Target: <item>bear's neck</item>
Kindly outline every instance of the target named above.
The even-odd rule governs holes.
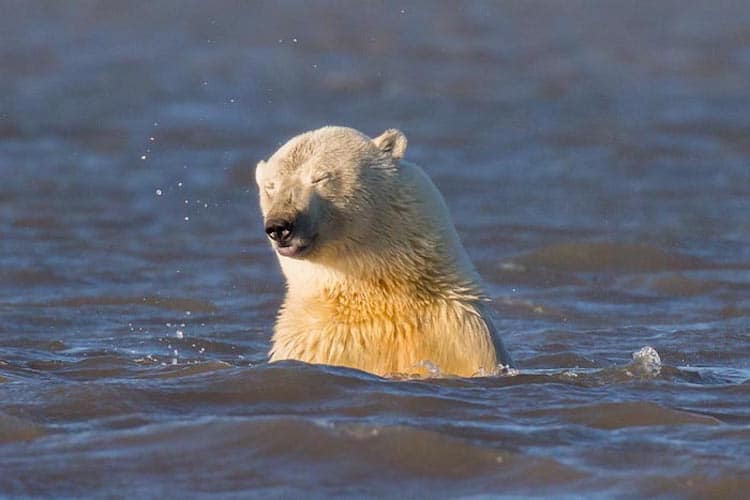
[[[454,260],[434,254],[405,253],[402,249],[394,249],[393,253],[380,251],[373,255],[358,253],[352,256],[324,261],[282,259],[282,268],[287,279],[288,289],[287,298],[293,300],[332,301],[337,303],[368,304],[408,303],[417,306],[438,300],[471,303],[483,300],[486,296],[475,272]]]

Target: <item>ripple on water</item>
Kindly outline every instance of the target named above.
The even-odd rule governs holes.
[[[4,472],[15,477],[16,492],[41,494],[54,492],[58,494],[92,493],[100,489],[110,491],[111,486],[136,475],[155,472],[172,478],[175,491],[242,491],[253,487],[268,492],[301,493],[308,490],[310,483],[324,477],[332,491],[355,491],[361,487],[370,492],[392,492],[392,481],[398,481],[403,494],[423,488],[427,480],[432,487],[440,486],[443,494],[464,494],[487,491],[523,491],[532,479],[536,491],[545,491],[586,478],[586,474],[553,459],[509,452],[435,432],[407,426],[388,426],[284,417],[228,418],[209,417],[187,421],[151,424],[129,431],[116,430],[72,436],[61,436],[38,443],[36,450],[19,450],[11,460],[4,462]],[[35,481],[40,476],[55,478],[44,482]],[[61,455],[72,458],[62,463],[56,458]],[[205,461],[205,455],[215,456],[215,460]],[[33,461],[33,471],[27,466]],[[98,450],[109,450],[105,455]]]
[[[0,413],[0,445],[14,442],[31,440],[37,438],[46,434],[46,430],[41,426],[31,421],[22,419],[5,413]]]
[[[561,418],[568,422],[600,429],[615,429],[646,426],[699,425],[717,425],[722,422],[714,417],[686,411],[671,409],[658,404],[642,401],[635,401],[631,402],[606,403],[569,409],[542,410],[527,412],[526,415],[530,417],[551,417],[557,419]]]
[[[84,306],[122,306],[133,305],[140,306],[144,305],[162,309],[185,312],[183,311],[189,311],[197,313],[210,313],[217,312],[217,307],[210,302],[193,298],[177,297],[167,297],[146,295],[135,297],[93,296],[70,297],[63,299],[51,301],[45,304],[46,306],[59,307],[67,307],[76,308]]]
[[[673,270],[704,269],[715,266],[698,258],[677,253],[670,253],[655,247],[639,244],[600,242],[583,243],[577,242],[551,245],[512,259],[512,262],[525,268],[537,267],[570,272],[647,272]]]

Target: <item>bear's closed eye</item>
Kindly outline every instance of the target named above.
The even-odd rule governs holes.
[[[324,173],[313,177],[311,183],[314,184],[318,184],[325,181],[329,180],[332,176],[328,173]]]

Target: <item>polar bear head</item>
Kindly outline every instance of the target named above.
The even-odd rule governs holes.
[[[372,245],[372,240],[388,230],[379,221],[393,221],[393,210],[398,210],[399,200],[393,198],[399,162],[405,152],[407,140],[399,130],[390,129],[373,139],[351,128],[330,126],[301,134],[288,141],[267,160],[259,162],[256,168],[256,179],[260,194],[260,203],[266,234],[280,256],[298,259],[310,259],[339,256],[365,243]]]

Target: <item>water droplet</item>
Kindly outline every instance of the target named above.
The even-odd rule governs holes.
[[[144,154],[145,155],[141,155],[140,159],[142,160],[146,160],[147,158],[148,157]]]
[[[184,332],[181,330],[177,330],[175,333],[176,338],[181,339],[185,338],[184,337]]]
[[[161,189],[156,189],[155,192],[157,196],[162,196],[163,192]]]

